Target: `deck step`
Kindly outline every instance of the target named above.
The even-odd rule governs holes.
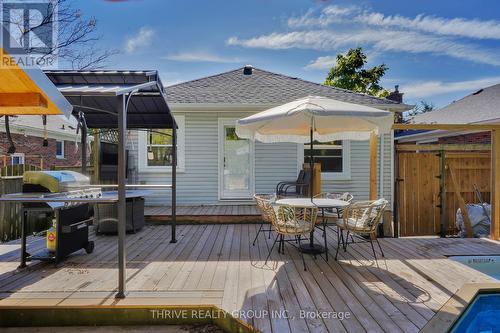
[[[49,306],[60,305],[108,305],[113,304],[164,305],[206,304],[221,305],[223,296],[223,290],[177,290],[155,291],[143,291],[133,290],[128,292],[127,297],[117,303],[114,297],[116,291],[93,291],[59,292],[50,291],[42,292],[18,291],[14,293],[0,292],[0,299],[2,299],[2,306],[9,305],[35,305],[40,306],[45,305]]]
[[[256,206],[248,204],[249,205],[204,205],[178,206],[176,211],[177,217],[177,222],[182,223],[213,223],[222,224],[245,223],[259,223],[261,220],[261,216]],[[148,222],[169,222],[171,219],[171,207],[165,206],[160,207],[150,206],[145,206],[145,217]]]

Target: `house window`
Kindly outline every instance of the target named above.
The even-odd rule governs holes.
[[[314,142],[313,153],[315,162],[321,164],[321,171],[324,178],[339,179],[345,179],[349,177],[349,142],[337,140],[338,141],[324,142]],[[309,144],[304,144],[304,163],[310,163],[310,156],[311,152]]]
[[[24,153],[16,153],[11,155],[11,165],[16,165],[25,164],[25,157]]]
[[[172,129],[164,129],[162,130],[153,130],[147,132],[147,163],[146,161],[148,167],[155,166],[172,166]]]
[[[138,151],[139,155],[138,164],[140,172],[168,172],[171,170],[172,162],[172,154],[173,150],[172,141],[172,129],[157,129],[153,130],[142,130],[138,132],[139,140]],[[177,132],[177,170],[182,172],[184,168],[184,116],[175,116],[178,127]]]
[[[64,159],[64,141],[56,141],[56,158],[60,159]]]

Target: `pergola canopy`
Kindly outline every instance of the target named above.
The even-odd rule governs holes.
[[[85,71],[61,70],[50,70],[44,72],[64,96],[74,107],[73,114],[76,118],[80,112],[84,112],[87,128],[117,128],[118,122],[116,107],[117,96],[132,94],[131,95],[127,111],[127,129],[149,129],[172,128],[175,122],[165,98],[165,92],[157,71],[129,71],[103,70]]]
[[[176,135],[177,125],[167,103],[165,92],[157,71],[131,71],[103,70],[85,71],[63,70],[45,71],[45,73],[52,82],[73,106],[73,115],[81,122],[83,148],[86,144],[86,128],[118,129],[118,175],[117,179],[118,199],[118,289],[117,298],[124,298],[126,294],[126,251],[125,247],[126,219],[126,129],[161,129],[172,128],[172,155],[171,184],[166,186],[171,187],[172,223],[171,243],[176,243],[176,166],[177,162]],[[82,148],[82,174],[86,169],[86,149]]]

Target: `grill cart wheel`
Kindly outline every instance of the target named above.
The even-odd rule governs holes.
[[[88,254],[92,253],[94,249],[94,241],[89,241],[86,246],[85,249],[85,250],[87,253]]]

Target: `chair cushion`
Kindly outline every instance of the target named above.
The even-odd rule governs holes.
[[[272,205],[276,215],[276,224],[275,226],[278,232],[289,234],[302,234],[310,232],[312,229],[311,221],[306,221],[299,219],[294,219],[294,208],[290,207],[277,205]],[[280,208],[282,213],[284,218],[280,218]]]
[[[279,231],[292,234],[302,234],[307,233],[311,231],[310,222],[302,221],[303,220],[298,220],[293,222],[289,221],[286,222],[282,221],[278,221],[277,223],[277,227],[281,230],[277,230]]]
[[[374,218],[380,213],[380,211],[388,202],[386,199],[382,198],[375,201],[370,205],[373,206],[374,206],[372,210],[371,217]]]
[[[347,227],[350,229],[355,229],[362,230],[369,229],[369,228],[366,223],[366,217],[362,216],[364,217],[362,217],[358,219],[352,218],[348,218],[347,220],[341,219],[336,221],[336,224],[341,227],[345,227],[345,220],[347,223]]]

